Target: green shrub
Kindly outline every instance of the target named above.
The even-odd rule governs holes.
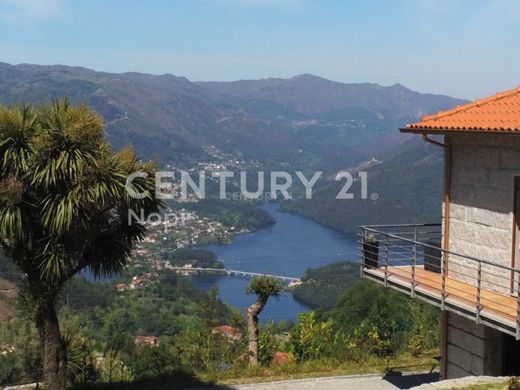
[[[511,377],[508,382],[507,384],[508,386],[508,390],[520,390],[520,377]]]

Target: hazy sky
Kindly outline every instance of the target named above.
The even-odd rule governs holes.
[[[419,91],[438,93],[467,98],[483,97],[501,90],[514,88],[520,84],[520,0],[514,0],[180,0],[134,1],[130,0],[0,0],[0,61],[14,63],[62,64],[83,66],[111,72],[136,71],[160,74],[170,73],[194,80],[231,80],[247,78],[288,77],[302,73],[311,73],[342,82],[374,82],[386,85],[398,83]]]

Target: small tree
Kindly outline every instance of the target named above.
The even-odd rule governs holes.
[[[118,273],[125,265],[133,244],[144,236],[146,229],[137,219],[129,221],[129,211],[146,216],[157,211],[161,204],[154,197],[153,163],[140,163],[131,149],[125,149],[118,153],[113,152],[105,139],[102,118],[86,105],[72,106],[65,100],[36,107],[24,105],[9,107],[0,106],[0,244],[4,252],[24,273],[28,305],[34,319],[41,343],[43,362],[43,376],[46,389],[60,390],[66,387],[66,369],[67,355],[65,341],[61,336],[55,303],[64,284],[83,269],[88,268],[97,276]],[[148,173],[131,182],[131,191],[127,191],[127,180],[130,174],[138,171]],[[134,193],[146,194],[137,198]]]
[[[259,358],[258,337],[258,317],[267,303],[268,299],[272,296],[277,297],[283,288],[281,282],[276,278],[265,276],[259,276],[252,279],[246,291],[249,294],[256,294],[257,298],[256,302],[251,305],[247,310],[247,323],[249,344],[248,351],[250,365],[258,365]]]

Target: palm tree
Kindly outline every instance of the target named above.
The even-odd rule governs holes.
[[[249,364],[253,366],[258,364],[258,335],[259,331],[258,323],[259,321],[258,317],[271,296],[277,297],[283,288],[281,282],[275,278],[267,276],[259,276],[253,278],[247,288],[246,292],[250,294],[256,294],[257,298],[256,302],[251,305],[247,310],[248,345]]]
[[[105,139],[102,118],[84,104],[74,106],[65,100],[37,106],[19,105],[6,107],[0,105],[0,243],[5,253],[25,274],[29,308],[34,317],[42,347],[44,384],[47,389],[66,389],[66,350],[64,340],[61,335],[55,305],[56,298],[65,282],[85,268],[89,269],[97,276],[105,276],[119,272],[125,266],[133,244],[144,236],[146,229],[142,223],[128,218],[129,210],[147,215],[158,210],[161,203],[154,198],[153,163],[140,163],[131,149],[127,148],[117,153],[113,152]],[[149,177],[139,177],[132,182],[132,189],[137,192],[147,191],[144,198],[133,198],[125,186],[128,175],[137,171],[149,172]]]

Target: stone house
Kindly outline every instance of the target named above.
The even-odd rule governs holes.
[[[150,346],[155,347],[159,346],[160,341],[159,337],[153,336],[136,336],[133,342],[137,345],[146,345]]]
[[[219,334],[225,337],[229,340],[233,342],[236,342],[241,340],[242,338],[242,334],[240,330],[236,328],[229,325],[221,325],[223,326],[219,326],[212,329],[212,333],[215,334]]]
[[[520,88],[425,117],[421,121],[402,128],[402,132],[419,134],[428,142],[436,145],[444,150],[444,193],[442,224],[362,226],[363,247],[362,276],[435,305],[442,309],[441,374],[445,379],[473,375],[520,375],[520,298],[519,294],[520,248]]]

